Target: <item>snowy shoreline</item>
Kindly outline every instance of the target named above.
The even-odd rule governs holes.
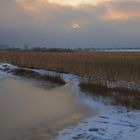
[[[138,110],[129,110],[125,108],[121,107],[116,107],[109,105],[105,105],[101,102],[94,101],[91,97],[84,96],[80,91],[78,87],[77,87],[73,89],[76,90],[76,94],[80,94],[81,97],[81,101],[87,105],[92,109],[94,110],[98,110],[99,114],[93,117],[86,118],[82,121],[76,126],[69,127],[59,132],[58,131],[58,135],[53,139],[58,140],[139,140],[140,138],[140,111]],[[6,68],[13,69],[18,67],[10,64],[0,64],[0,79],[6,76],[11,76],[10,72],[8,75],[2,71]],[[76,83],[78,80],[78,76],[77,76],[70,74],[63,74],[63,77],[66,82],[72,82]],[[44,70],[34,70],[42,74],[50,73],[54,74],[54,72],[52,72]]]
[[[114,107],[109,105],[105,105],[100,102],[93,101],[89,96],[89,98],[85,97],[88,99],[84,99],[85,101],[90,107],[99,111],[99,114],[96,116],[90,117],[83,120],[79,125],[74,127],[70,127],[65,129],[60,132],[59,133],[55,140],[139,140],[140,138],[140,111],[133,110],[129,110],[125,108]]]

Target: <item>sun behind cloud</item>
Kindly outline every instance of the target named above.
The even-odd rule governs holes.
[[[53,4],[53,3],[65,6],[67,5],[72,6],[77,6],[81,4],[88,4],[92,5],[90,4],[94,5],[101,1],[102,0],[48,0],[48,2]]]
[[[80,28],[80,25],[76,23],[73,23],[72,25],[72,29],[74,29],[75,30]]]

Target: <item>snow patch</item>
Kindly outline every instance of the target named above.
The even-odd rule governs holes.
[[[7,63],[0,63],[0,79],[7,78],[5,77],[10,77],[13,75],[10,73],[6,73],[9,72],[13,69],[18,67]],[[6,69],[7,72],[5,72]]]
[[[11,64],[5,63],[0,63],[0,70],[11,69],[11,70],[17,68],[17,66]]]

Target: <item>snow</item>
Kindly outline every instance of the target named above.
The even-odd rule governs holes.
[[[56,140],[140,140],[140,110],[131,110],[121,107],[115,107],[110,105],[106,105],[101,102],[103,101],[98,101],[98,102],[94,100],[89,96],[87,96],[81,92],[80,91],[78,87],[78,81],[80,77],[75,75],[62,73],[63,74],[61,74],[65,81],[73,84],[72,90],[75,90],[78,98],[75,100],[82,102],[93,110],[93,114],[91,113],[90,117],[88,117],[84,119],[76,126],[71,126],[59,132],[57,136],[53,139]],[[8,73],[1,71],[5,69],[5,67],[11,69],[17,68],[18,67],[8,64],[0,64],[0,78],[4,77],[9,75],[7,74]],[[33,70],[40,73],[41,74],[48,74],[48,73],[53,75],[57,73],[55,72],[44,70]]]
[[[66,82],[69,82],[74,80],[78,80],[80,77],[76,75],[72,74],[60,73],[59,73]],[[43,75],[47,74],[52,75],[56,75],[56,72],[45,70],[35,70],[35,72],[37,72]],[[33,70],[32,68],[31,70]]]
[[[65,129],[61,131],[55,139],[56,140],[139,140],[140,138],[140,111],[133,110],[129,110],[125,108],[116,108],[112,106],[108,105],[105,105],[99,102],[94,101],[94,100],[89,97],[84,101],[94,110],[98,110],[98,112],[96,116],[95,115],[85,119],[77,126],[70,127]]]
[[[6,63],[0,63],[0,70],[10,69],[11,70],[17,68],[17,66]]]
[[[4,63],[0,63],[0,79],[1,79],[12,76],[12,74],[10,73],[5,72],[5,69],[7,69],[11,70],[17,67],[10,64]]]

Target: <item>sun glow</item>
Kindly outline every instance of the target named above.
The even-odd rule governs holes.
[[[90,4],[95,5],[101,1],[102,0],[48,0],[48,2],[54,4],[52,3],[57,4],[64,6],[68,5],[71,6],[77,6],[81,4],[88,4],[92,5]]]
[[[73,23],[72,25],[72,29],[75,29],[73,30],[78,29],[80,28],[80,25],[76,23]]]

